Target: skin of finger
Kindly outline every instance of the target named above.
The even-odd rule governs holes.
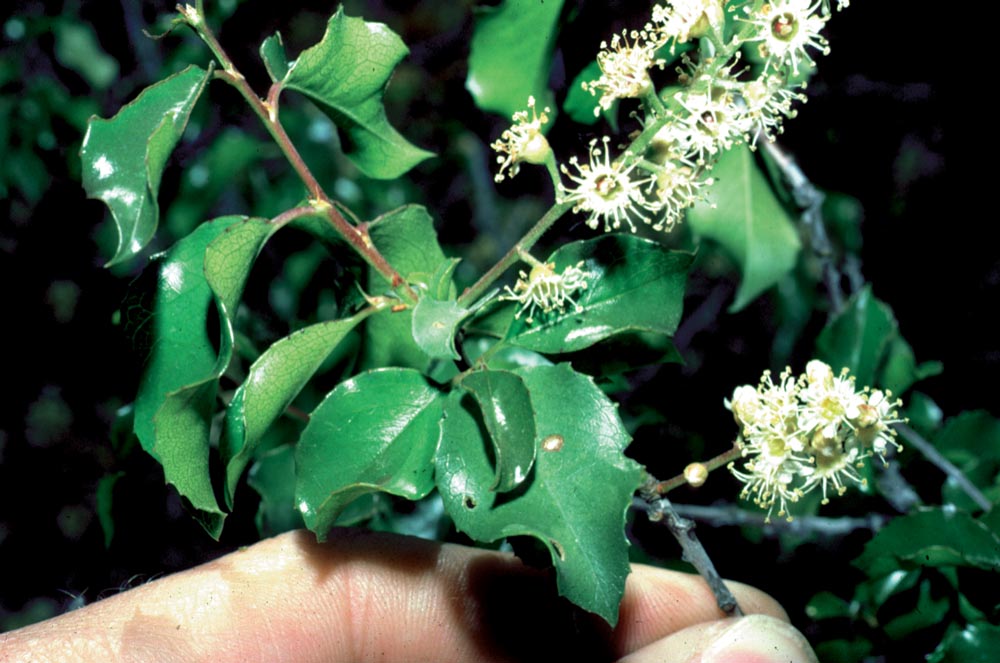
[[[62,617],[0,637],[0,650],[11,654],[11,660],[191,661],[246,662],[318,661],[523,660],[526,645],[539,639],[555,652],[567,653],[568,647],[609,659],[628,653],[677,630],[720,617],[712,596],[697,577],[637,565],[629,579],[618,628],[613,632],[594,618],[577,611],[555,595],[552,579],[504,554],[356,530],[342,530],[331,535],[331,543],[319,544],[305,531],[272,538],[207,564],[134,589]],[[745,609],[784,617],[779,606],[759,591],[736,585],[733,589]]]
[[[621,659],[618,663],[718,663],[722,661],[729,663],[819,663],[814,652],[802,634],[786,621],[767,615],[757,614],[738,618],[732,618],[694,625],[672,634],[642,648]]]

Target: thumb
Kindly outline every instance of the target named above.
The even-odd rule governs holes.
[[[819,663],[814,652],[800,632],[785,621],[764,614],[755,614],[743,617],[699,624],[683,629],[642,648],[622,659],[620,663]]]

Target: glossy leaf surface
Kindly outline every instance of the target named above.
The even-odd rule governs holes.
[[[383,104],[384,91],[395,67],[409,52],[401,39],[385,25],[345,16],[342,6],[329,20],[325,34],[318,44],[302,52],[295,61],[287,64],[287,70],[282,82],[285,88],[301,92],[317,103],[341,130],[344,152],[365,175],[380,179],[392,179],[400,176],[422,161],[434,155],[412,145],[389,123]],[[273,74],[283,69],[274,41],[267,41],[264,60]]]
[[[854,563],[871,576],[885,575],[903,564],[915,566],[967,566],[990,570],[1000,569],[1000,538],[982,523],[974,519],[967,513],[946,506],[912,513],[894,520],[876,534],[875,538],[866,545],[863,553]]]
[[[432,219],[421,205],[407,205],[381,216],[371,223],[369,231],[373,244],[408,282],[427,284],[446,260],[438,242]],[[364,350],[363,365],[369,367],[392,365],[410,367],[423,371],[430,366],[431,358],[413,339],[412,310],[393,312],[386,310],[370,318],[366,324],[366,344]],[[374,270],[370,270],[367,291],[374,296],[391,293],[391,285]]]
[[[299,441],[296,453],[297,478],[296,501],[307,526],[322,540],[342,509],[354,499],[366,493],[380,491],[414,500],[424,497],[433,489],[433,458],[440,438],[441,396],[416,370],[397,368],[388,368],[365,373],[339,384],[314,411]]]
[[[478,405],[493,446],[496,471],[496,477],[492,489],[501,493],[513,490],[527,478],[535,459],[536,449],[536,437],[535,414],[532,407],[530,395],[524,382],[518,375],[508,371],[484,370],[468,374],[461,382],[462,388],[471,393]]]
[[[230,506],[241,474],[254,455],[257,445],[273,422],[284,412],[330,354],[360,321],[368,316],[359,314],[346,319],[319,323],[301,329],[271,345],[252,365],[245,380],[236,391],[226,411],[226,428],[221,445],[222,459],[226,466],[226,496]]]
[[[455,301],[440,301],[425,295],[415,306],[412,315],[412,334],[417,345],[431,358],[459,359],[460,357],[455,347],[454,341],[458,326],[472,311],[459,306]]]
[[[208,246],[230,227],[243,223],[242,217],[224,217],[204,224],[157,259],[149,268],[157,271],[157,289],[152,310],[141,325],[151,337],[146,369],[135,404],[135,431],[144,449],[162,464],[167,482],[175,486],[199,514],[199,519],[215,537],[220,532],[224,515],[217,503],[209,472],[210,430],[216,392],[216,380],[228,364],[232,345],[228,323],[223,324],[218,353],[208,333],[210,308],[215,305],[213,292],[205,276],[205,257]],[[235,291],[230,287],[228,301],[220,302],[220,318],[235,306]]]
[[[874,387],[878,369],[890,343],[897,333],[897,323],[890,308],[874,297],[869,287],[865,287],[853,296],[845,305],[844,310],[825,327],[818,337],[816,343],[818,357],[829,364],[836,372],[846,366],[856,378],[859,386],[869,385]]]
[[[587,289],[579,291],[575,297],[581,312],[570,305],[563,314],[553,311],[547,314],[539,313],[530,326],[523,317],[513,323],[510,334],[513,343],[539,352],[560,353],[581,350],[609,337],[625,332],[640,331],[671,335],[675,332],[681,316],[687,272],[693,258],[691,254],[670,250],[655,242],[624,234],[608,234],[594,239],[570,243],[557,250],[546,262],[555,263],[555,272],[582,262],[581,269],[589,274]]]
[[[529,96],[535,97],[539,111],[546,106],[552,106],[553,95],[547,87],[555,44],[555,29],[563,4],[562,0],[539,2],[535,0],[505,0],[499,7],[483,7],[478,10],[469,54],[469,71],[465,85],[481,109],[498,113],[509,119],[516,112],[526,109]]]
[[[623,529],[632,494],[640,482],[640,467],[621,453],[630,440],[611,401],[589,379],[564,364],[516,370],[529,391],[536,416],[536,436],[541,440],[533,472],[520,488],[502,495],[492,490],[495,474],[475,400],[457,390],[448,398],[440,450],[436,459],[438,488],[447,509],[459,529],[481,542],[522,535],[534,536],[548,549],[557,572],[559,593],[578,605],[601,616],[611,624],[616,622],[628,567],[628,545]]]
[[[699,204],[690,210],[688,217],[693,231],[699,236],[716,241],[735,259],[743,276],[730,311],[740,310],[786,275],[794,267],[801,245],[793,220],[773,193],[764,175],[757,166],[750,148],[740,146],[722,154],[711,175],[717,180],[709,193],[709,201],[714,207],[706,203]]]
[[[154,236],[159,218],[157,194],[166,162],[185,129],[192,109],[204,89],[209,73],[194,65],[146,89],[110,119],[91,118],[81,150],[83,184],[89,197],[101,199],[110,210],[118,232],[118,247],[108,265],[124,261],[140,252]]]

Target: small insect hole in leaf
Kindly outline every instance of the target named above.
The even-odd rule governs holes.
[[[463,499],[463,504],[466,508],[471,510],[475,508],[477,504],[474,498],[470,495],[466,495]]]
[[[556,552],[560,560],[565,561],[565,551],[561,544],[553,539],[549,539],[550,544]]]

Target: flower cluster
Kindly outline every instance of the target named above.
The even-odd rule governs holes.
[[[536,262],[528,274],[521,270],[513,290],[508,285],[505,289],[508,294],[501,296],[501,299],[521,302],[521,307],[514,317],[518,318],[527,311],[526,323],[533,324],[537,308],[545,314],[555,310],[562,314],[570,303],[578,313],[582,309],[573,298],[574,294],[587,288],[589,274],[581,269],[584,263],[580,262],[573,266],[566,267],[560,274],[555,273],[555,263],[545,263]]]
[[[608,136],[590,141],[587,163],[575,157],[558,167],[541,129],[548,120],[549,108],[537,115],[534,100],[529,98],[528,110],[514,114],[514,123],[493,145],[500,168],[495,180],[516,175],[520,162],[548,164],[560,202],[572,201],[574,212],[585,212],[589,228],[615,232],[625,226],[635,233],[637,219],[657,230],[670,231],[683,217],[686,210],[702,199],[712,182],[711,170],[721,153],[745,142],[753,149],[762,137],[772,142],[781,132],[784,120],[795,116],[795,102],[805,102],[800,83],[790,81],[804,63],[812,63],[810,51],[828,52],[828,44],[820,33],[831,13],[831,0],[758,0],[727,16],[724,0],[670,0],[653,8],[650,19],[641,30],[625,30],[603,43],[596,59],[602,75],[582,86],[598,99],[595,116],[621,99],[639,98],[642,103],[634,145],[612,160]],[[695,39],[703,40],[700,48],[680,56],[676,85],[668,96],[657,93],[650,72],[664,67],[675,46]],[[763,62],[757,66],[740,65],[744,47],[756,48]],[[837,8],[846,7],[849,0],[837,0]]]
[[[865,459],[875,455],[885,463],[889,447],[900,450],[892,424],[901,422],[896,410],[901,402],[892,400],[890,393],[866,388],[858,392],[854,380],[845,369],[837,376],[826,363],[815,360],[808,363],[804,374],[795,379],[787,368],[775,383],[767,370],[756,388],[749,385],[737,387],[727,405],[742,430],[737,442],[745,461],[740,470],[732,462],[728,468],[744,485],[740,495],[768,511],[768,519],[776,507],[779,516],[788,516],[788,506],[816,488],[821,490],[823,504],[828,502],[830,493],[843,494],[849,484],[864,485],[866,481],[859,473]]]

